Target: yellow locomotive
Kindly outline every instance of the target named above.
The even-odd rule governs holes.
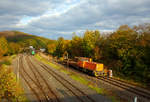
[[[76,57],[73,59],[68,59],[64,60],[64,64],[65,63],[69,65],[79,69],[80,70],[84,71],[85,72],[91,72],[94,76],[98,77],[99,76],[110,76],[111,75],[112,77],[112,71],[108,70],[105,68],[104,69],[104,64],[102,63],[93,62],[91,58],[81,57]]]

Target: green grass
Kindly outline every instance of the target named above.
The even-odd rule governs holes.
[[[94,90],[98,93],[100,94],[104,94],[104,89],[96,87],[93,86],[93,85],[89,85],[87,86]]]
[[[83,78],[79,76],[75,75],[71,75],[71,78],[85,85],[88,85],[89,82]]]
[[[14,59],[16,56],[17,55],[13,55],[9,57],[11,58],[9,59]]]
[[[87,80],[79,76],[75,75],[71,75],[71,78],[87,86],[98,93],[99,94],[104,94],[104,89],[100,88],[97,87],[93,85],[89,85],[90,82]]]
[[[50,62],[48,63],[46,63],[53,67],[57,69],[60,69],[61,67],[54,64]]]
[[[35,58],[38,58],[36,59],[41,60],[43,58],[37,54],[36,53]]]
[[[65,70],[59,70],[62,72],[66,74],[70,74],[71,73]]]
[[[54,68],[59,69],[60,67],[50,62],[37,54],[35,56],[39,61],[43,61],[42,62],[51,66]]]
[[[43,61],[42,62],[47,64],[51,66],[56,69],[60,69],[61,67],[54,64],[43,58],[37,54],[35,56],[39,61]],[[69,74],[71,73],[65,70],[61,69],[60,71],[63,73],[68,74]]]

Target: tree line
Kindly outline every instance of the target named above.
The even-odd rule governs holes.
[[[150,24],[148,23],[132,27],[132,28],[127,25],[122,25],[116,30],[112,32],[106,34],[101,32],[97,30],[86,30],[82,36],[78,36],[78,35],[74,33],[72,39],[70,40],[66,40],[62,37],[61,37],[56,40],[49,40],[34,36],[28,36],[24,35],[23,37],[17,37],[10,39],[4,37],[0,37],[0,57],[8,55],[11,55],[19,53],[24,51],[23,49],[32,45],[33,47],[37,49],[42,48],[46,48],[47,53],[48,53],[59,58],[63,56],[63,54],[67,52],[69,56],[69,58],[73,58],[77,56],[80,57],[89,57],[93,59],[95,61],[100,63],[104,63],[105,67],[113,70],[115,76],[117,76],[128,79],[132,79],[138,81],[148,84],[149,84],[150,76]],[[14,32],[17,33],[19,32]]]
[[[97,62],[104,63],[105,67],[109,68],[107,69],[112,69],[115,75],[126,79],[132,79],[136,81],[143,82],[147,84],[150,84],[149,79],[150,81],[150,25],[148,22],[147,24],[143,24],[136,26],[132,27],[132,28],[127,25],[121,25],[117,30],[110,33],[105,34],[101,34],[99,30],[92,31],[88,30],[81,36],[74,34],[71,40],[66,40],[62,37],[58,38],[59,39],[55,42],[47,45],[47,49],[48,53],[59,58],[62,57],[65,52],[67,52],[68,53],[70,58],[74,58],[76,56],[85,57],[89,57],[93,58],[93,60]]]

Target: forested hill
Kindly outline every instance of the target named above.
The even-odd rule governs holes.
[[[22,46],[27,47],[27,46],[31,46],[31,45],[37,48],[45,48],[46,47],[48,43],[52,43],[54,41],[46,38],[33,35],[25,33],[18,31],[2,31],[4,32],[0,32],[0,37],[5,37],[6,38],[8,42],[12,42],[17,43]]]

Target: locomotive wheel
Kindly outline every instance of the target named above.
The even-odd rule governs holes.
[[[94,76],[97,77],[99,76],[99,73],[97,71],[93,71]]]
[[[84,67],[83,70],[84,72],[88,72],[87,71]]]

